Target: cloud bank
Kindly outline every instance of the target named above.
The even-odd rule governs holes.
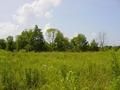
[[[32,22],[37,20],[41,21],[42,18],[44,20],[52,18],[54,15],[53,16],[54,9],[60,5],[62,0],[33,0],[30,2],[26,3],[19,8],[14,15],[11,15],[14,17],[10,17],[14,20],[12,21],[4,22],[0,22],[0,38],[4,38],[10,35],[14,36],[20,33],[22,31],[20,30],[22,26],[23,29],[25,27],[23,26],[29,23],[33,23]],[[45,29],[46,27],[47,26],[49,25],[45,25]],[[45,23],[50,23],[48,22],[47,22]]]
[[[34,0],[33,2],[24,4],[21,8],[19,8],[16,15],[14,15],[14,17],[19,24],[23,24],[29,22],[32,18],[35,19],[41,19],[42,18],[47,19],[52,17],[53,16],[52,13],[54,8],[60,5],[61,1],[62,0]]]
[[[10,22],[8,22],[2,23],[4,22],[0,23],[0,38],[5,38],[10,35],[15,35],[19,33],[19,31],[17,31],[19,26],[14,24]]]

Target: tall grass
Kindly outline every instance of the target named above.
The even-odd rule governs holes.
[[[1,79],[1,82],[3,86],[3,90],[18,90],[19,86],[18,88],[18,83],[14,75],[15,73],[14,72],[10,70],[11,71],[6,70],[4,71],[3,71]]]
[[[113,66],[111,66],[112,68],[112,76],[113,74],[112,79],[112,86],[111,84],[112,88],[110,89],[116,90],[120,90],[120,66],[118,58],[115,52],[112,52],[112,57],[113,57],[111,65]]]
[[[89,53],[91,52],[78,53],[60,52],[44,53],[39,53],[29,52],[31,53],[22,52],[14,53],[10,52],[0,51],[0,90],[120,90],[119,86],[120,84],[120,75],[119,58],[120,53],[119,52],[111,54],[110,52],[97,52]]]
[[[41,75],[39,71],[35,69],[29,68],[30,69],[26,69],[25,72],[25,77],[26,87],[27,85],[28,89],[35,88],[39,87],[39,88],[43,86],[46,82],[45,78],[44,77],[43,75],[42,77],[42,73]]]

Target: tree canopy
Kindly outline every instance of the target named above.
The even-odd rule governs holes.
[[[55,28],[50,28],[47,30],[46,31],[45,35],[43,35],[42,30],[43,29],[40,29],[36,24],[35,27],[30,29],[25,29],[19,36],[18,34],[14,40],[13,36],[9,36],[5,39],[0,39],[0,49],[5,49],[9,51],[17,51],[24,50],[28,52],[31,51],[39,52],[44,51],[78,51],[76,52],[83,51],[98,51],[99,49],[98,43],[94,40],[93,40],[90,44],[87,40],[86,36],[82,34],[79,34],[71,39],[68,38],[64,36],[64,34],[59,30]]]

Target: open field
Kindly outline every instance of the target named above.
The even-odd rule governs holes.
[[[77,53],[63,52],[65,53],[59,52],[40,53],[28,52],[30,53],[23,52],[11,53],[13,52],[0,51],[0,90],[120,90],[119,65],[120,56],[120,52],[116,52],[116,56],[111,54],[111,52],[93,52]]]

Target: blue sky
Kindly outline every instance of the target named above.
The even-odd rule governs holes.
[[[111,44],[116,45],[120,44],[120,1],[118,0],[30,0],[32,1],[28,0],[1,0],[0,3],[0,12],[1,10],[0,19],[0,38],[6,37],[6,36],[10,35],[14,35],[14,36],[18,34],[23,30],[26,28],[28,28],[32,27],[36,24],[38,25],[45,30],[46,29],[50,27],[55,27],[61,30],[65,35],[65,36],[72,37],[78,33],[82,33],[86,35],[89,41],[90,40],[94,38],[97,38],[99,33],[101,32],[105,32],[106,34],[106,44]]]

